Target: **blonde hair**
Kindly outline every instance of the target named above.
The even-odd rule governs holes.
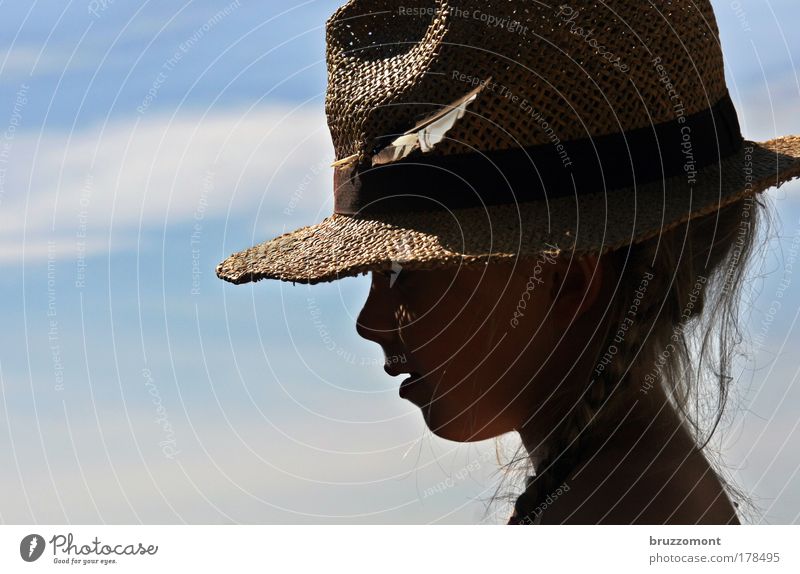
[[[713,213],[696,218],[648,240],[611,252],[601,258],[609,268],[605,276],[618,280],[602,320],[593,376],[541,450],[542,458],[536,462],[535,475],[527,477],[527,488],[516,500],[517,521],[531,523],[531,512],[538,514],[546,498],[563,487],[573,470],[601,433],[590,432],[618,415],[620,407],[616,391],[620,385],[641,384],[643,393],[659,384],[687,426],[699,448],[712,463],[714,459],[707,448],[725,413],[730,391],[731,369],[743,339],[738,317],[744,282],[756,248],[759,223],[768,212],[764,197],[749,195]],[[505,477],[491,501],[497,500],[509,477],[530,474],[533,463],[522,445],[503,467]],[[749,506],[749,501],[717,470],[718,476],[730,495]],[[636,320],[629,319],[633,310]],[[501,498],[512,499],[511,493]]]

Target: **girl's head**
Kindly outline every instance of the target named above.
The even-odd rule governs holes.
[[[563,261],[546,255],[530,261],[492,261],[489,265],[427,271],[404,271],[373,275],[370,294],[357,322],[360,335],[383,346],[388,374],[410,373],[412,380],[401,386],[401,395],[420,407],[430,429],[441,437],[457,441],[482,440],[521,428],[538,406],[545,404],[559,382],[583,375],[570,368],[600,322],[601,301],[612,295],[611,284],[595,256]],[[536,416],[536,423],[551,419],[552,407]]]
[[[730,353],[739,339],[736,318],[742,276],[753,244],[761,199],[749,196],[710,214],[682,224],[648,240],[597,256],[494,260],[485,265],[428,271],[402,270],[373,274],[370,294],[358,319],[358,333],[384,347],[387,373],[412,375],[401,387],[401,395],[420,407],[428,427],[437,435],[455,441],[483,440],[514,430],[524,432],[548,452],[562,450],[587,428],[616,415],[638,397],[664,393],[692,430],[698,431],[701,413],[693,407],[712,407],[712,421],[716,425],[727,395]],[[692,372],[691,350],[699,350],[699,367],[710,367],[718,383],[716,400],[708,404]],[[692,330],[702,319],[706,322],[702,330]]]

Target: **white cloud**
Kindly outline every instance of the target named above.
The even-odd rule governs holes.
[[[121,239],[115,232],[113,247],[127,246],[124,233],[142,227],[160,229],[201,216],[224,218],[230,208],[233,214],[252,213],[260,206],[265,219],[279,212],[289,226],[303,220],[305,215],[322,209],[330,194],[330,163],[334,156],[323,112],[317,104],[295,109],[277,104],[255,109],[208,113],[178,113],[174,119],[164,115],[143,115],[70,133],[50,131],[40,135],[19,131],[11,142],[4,180],[0,189],[0,261],[19,258],[25,241],[26,260],[47,256],[49,240],[57,243],[52,249],[73,253],[78,234],[85,230],[86,253],[108,250],[110,229],[124,234]]]
[[[766,84],[749,83],[741,88],[733,82],[729,87],[737,109],[742,130],[746,138],[757,140],[766,140],[793,133],[800,133],[800,116],[796,113],[800,100],[800,81],[795,70],[789,69],[781,77],[769,77]]]
[[[2,72],[5,81],[9,81],[9,76],[16,81],[23,81],[39,74],[62,73],[69,65],[72,70],[79,67],[86,67],[87,61],[82,60],[78,61],[74,58],[70,61],[71,51],[66,49],[45,49],[40,45],[18,45],[10,49],[0,50],[0,64],[2,64]]]

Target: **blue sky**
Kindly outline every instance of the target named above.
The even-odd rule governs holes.
[[[380,348],[356,336],[353,321],[369,289],[366,277],[311,287],[267,282],[237,288],[217,280],[212,269],[228,253],[325,217],[331,210],[329,161],[333,158],[324,116],[324,23],[339,1],[126,3],[120,0],[106,4],[47,2],[0,4],[0,127],[13,130],[0,195],[0,314],[7,327],[0,332],[0,493],[0,521],[108,523],[479,522],[495,479],[494,442],[466,445],[439,440],[425,429],[417,409],[397,397],[398,381],[383,374]],[[769,523],[798,522],[800,500],[797,366],[790,351],[797,348],[800,287],[793,281],[785,290],[780,313],[770,312],[783,276],[780,269],[800,229],[800,185],[791,184],[770,192],[779,208],[779,231],[761,271],[771,275],[753,282],[754,303],[747,313],[752,333],[763,332],[763,345],[740,379],[737,415],[721,437],[727,462],[740,485],[755,496]],[[726,73],[746,137],[760,140],[800,130],[800,39],[787,23],[798,21],[800,6],[792,0],[715,2],[726,59]]]

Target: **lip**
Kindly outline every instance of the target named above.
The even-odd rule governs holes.
[[[418,386],[423,379],[422,375],[415,373],[411,373],[409,377],[403,380],[399,388],[399,394],[401,398],[407,398],[407,396],[414,388]]]
[[[390,376],[394,377],[405,374],[412,375],[417,375],[418,373],[410,370],[416,366],[406,359],[402,361],[394,360],[387,358],[383,366],[384,371]],[[406,355],[390,355],[393,357],[404,356]]]
[[[398,376],[402,374],[414,374],[407,371],[409,370],[404,370],[400,364],[390,363],[384,363],[384,370],[388,375],[393,377]]]

